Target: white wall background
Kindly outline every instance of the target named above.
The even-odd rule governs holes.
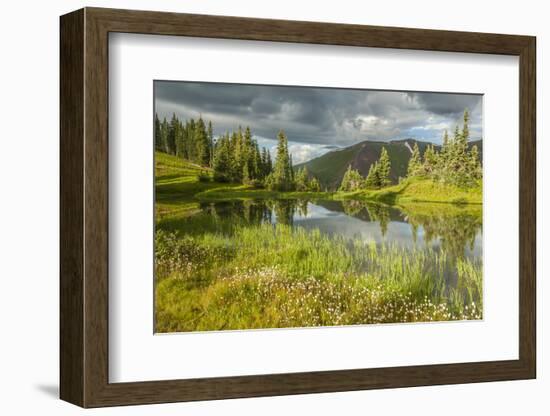
[[[62,415],[80,414],[81,409],[58,400],[58,163],[59,15],[84,6],[96,6],[303,20],[536,35],[538,43],[538,193],[538,259],[538,316],[539,344],[538,380],[510,382],[251,399],[90,410],[86,414],[119,415],[160,415],[165,414],[196,415],[365,414],[450,415],[481,414],[514,415],[518,414],[545,415],[549,413],[550,365],[544,350],[548,340],[548,327],[543,331],[549,311],[542,303],[550,300],[550,286],[543,282],[549,263],[544,257],[544,246],[550,237],[550,227],[541,214],[549,209],[548,192],[542,193],[550,171],[542,166],[550,157],[550,147],[544,139],[545,102],[550,101],[550,91],[545,75],[550,69],[546,62],[550,54],[550,28],[544,2],[534,0],[486,2],[463,0],[453,2],[392,0],[380,2],[279,0],[267,2],[236,0],[223,2],[212,0],[160,0],[82,1],[54,0],[46,2],[20,0],[16,2],[4,2],[0,16],[1,45],[0,78],[0,180],[3,197],[0,206],[0,314],[1,330],[0,355],[0,413],[9,415],[34,413]]]

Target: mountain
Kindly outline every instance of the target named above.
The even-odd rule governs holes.
[[[413,140],[415,139],[404,139],[387,142],[377,141],[364,141],[348,147],[329,152],[319,157],[295,166],[295,168],[307,167],[305,168],[320,181],[322,188],[333,190],[339,187],[345,172],[350,164],[353,169],[357,169],[365,178],[368,173],[370,166],[379,159],[382,147],[385,147],[388,152],[391,164],[390,178],[395,184],[400,177],[406,176],[407,169],[409,160],[415,143],[417,142],[422,155],[427,147],[433,143]],[[477,145],[481,156],[482,152],[482,140],[469,142],[469,146]],[[441,146],[434,145],[437,151]]]

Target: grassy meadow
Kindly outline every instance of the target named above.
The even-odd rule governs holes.
[[[210,170],[161,152],[156,152],[155,255],[155,332],[174,332],[318,326],[481,319],[483,312],[481,258],[460,255],[466,242],[472,242],[481,226],[481,192],[465,192],[459,188],[435,184],[431,181],[412,179],[382,190],[350,193],[334,192],[277,192],[238,184],[216,183]],[[324,233],[315,228],[295,227],[278,212],[276,222],[260,220],[267,211],[258,212],[254,201],[264,200],[274,213],[283,208],[285,200],[307,201],[316,199],[341,201],[350,215],[370,207],[369,215],[373,218],[374,207],[397,206],[413,228],[422,226],[426,236],[439,236],[443,242],[440,247],[416,246],[404,247],[389,241],[380,243]],[[216,211],[212,206],[219,201],[240,201],[229,214]],[[445,209],[427,202],[454,202]],[[384,220],[381,215],[376,221],[382,225]],[[461,233],[456,231],[457,227],[468,231]],[[366,202],[383,203],[366,206]]]

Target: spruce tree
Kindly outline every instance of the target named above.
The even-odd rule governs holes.
[[[369,189],[376,189],[380,188],[381,184],[380,178],[379,175],[379,167],[378,162],[374,162],[376,163],[371,164],[367,177],[365,181],[365,187]]]
[[[469,163],[468,169],[470,177],[472,181],[476,181],[482,178],[482,168],[478,149],[475,144],[470,150]]]
[[[319,182],[317,178],[313,176],[309,183],[309,190],[313,192],[319,192],[321,191],[321,187]]]
[[[338,191],[349,192],[356,191],[362,188],[364,184],[364,179],[360,173],[356,170],[351,168],[350,164],[343,178],[340,186]]]
[[[176,124],[176,129],[174,134],[175,136],[175,152],[176,156],[181,158],[185,158],[185,152],[184,133],[184,129],[181,122],[178,120]]]
[[[214,180],[220,182],[228,182],[232,179],[230,174],[231,160],[229,139],[226,135],[219,138],[215,148],[215,151],[213,160]]]
[[[408,163],[407,176],[411,177],[414,176],[418,176],[421,172],[422,168],[422,164],[420,152],[418,142],[415,142],[413,149],[413,151]]]
[[[209,162],[209,166],[213,166],[214,146],[214,139],[212,122],[210,121],[209,120],[208,125],[207,134],[209,151],[209,155],[210,159]]]
[[[293,189],[292,172],[290,157],[288,151],[287,137],[282,129],[278,134],[277,155],[274,168],[269,183],[270,188],[281,191],[289,191]]]
[[[482,178],[482,167],[477,146],[473,146],[469,149],[468,141],[470,137],[469,125],[470,117],[468,109],[465,109],[463,117],[463,126],[461,131],[456,124],[452,140],[449,137],[446,130],[444,133],[441,150],[437,152],[433,145],[428,146],[424,154],[422,166],[422,171],[427,177],[447,183],[463,187],[475,186],[477,182]],[[415,163],[415,157],[411,157],[409,164],[409,176],[411,176],[413,170],[410,165]]]
[[[391,165],[388,153],[385,147],[382,148],[381,154],[378,163],[378,175],[381,187],[383,187],[391,185],[390,174],[391,169]]]
[[[161,125],[161,145],[162,149],[165,153],[169,153],[168,142],[169,128],[169,124],[165,117]]]
[[[449,147],[450,145],[449,138],[447,130],[445,130],[443,135],[442,144],[439,156],[439,159],[441,166],[446,166],[447,161],[450,151]]]
[[[253,175],[254,179],[255,179],[259,180],[263,178],[262,169],[262,159],[258,144],[256,140],[253,140]]]
[[[186,124],[185,130],[186,132],[186,140],[185,145],[186,151],[185,149],[186,156],[189,160],[194,161],[196,160],[196,156],[195,133],[195,123],[194,119],[190,119]]]
[[[195,162],[203,166],[208,166],[210,162],[210,145],[208,135],[204,121],[201,116],[196,124],[195,128],[195,132],[194,136],[196,148],[196,157]]]
[[[244,135],[242,139],[241,150],[241,162],[243,169],[243,182],[248,183],[252,180],[256,178],[255,159],[255,149],[250,128],[247,126],[245,130]]]
[[[174,155],[176,154],[176,138],[178,130],[179,124],[179,122],[175,114],[176,113],[173,113],[169,128],[167,144],[167,153]]]
[[[435,149],[433,145],[429,145],[426,149],[424,155],[424,162],[422,168],[425,174],[429,176],[435,173],[437,166],[437,155]]]
[[[268,157],[269,159],[269,154],[268,150],[264,147],[262,148],[261,157],[261,178],[263,179],[269,174],[271,170],[269,164]]]
[[[235,182],[242,182],[242,160],[241,156],[242,152],[242,142],[241,137],[238,132],[233,131],[231,135],[230,142],[231,156],[231,165],[230,169],[232,180]]]
[[[467,108],[464,110],[463,119],[463,126],[462,135],[463,139],[467,142],[469,139],[470,134],[469,133],[469,127],[468,125],[470,118],[468,109]]]
[[[155,150],[163,150],[162,136],[161,129],[161,123],[157,113],[155,114],[154,127],[154,134],[155,146]]]
[[[309,188],[309,183],[308,173],[306,167],[302,167],[304,168],[299,169],[295,175],[295,180],[296,190],[299,191],[307,191]]]
[[[271,153],[268,149],[266,162],[266,175],[272,173],[273,169],[273,163]]]

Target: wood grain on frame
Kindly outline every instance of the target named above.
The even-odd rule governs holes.
[[[81,407],[90,407],[310,393],[523,379],[534,378],[536,374],[535,265],[536,231],[535,148],[536,108],[535,74],[535,37],[337,24],[91,8],[85,8],[61,17],[61,82],[60,101],[61,159],[60,298],[60,397]],[[108,376],[108,67],[108,32],[114,32],[287,42],[475,53],[515,55],[520,57],[520,211],[519,329],[520,339],[518,360],[297,373],[126,383],[109,383]]]

